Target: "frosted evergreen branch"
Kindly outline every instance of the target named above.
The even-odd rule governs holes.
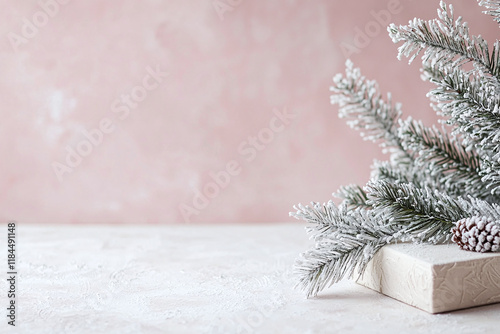
[[[491,77],[476,77],[474,71],[466,71],[458,67],[447,69],[442,69],[429,62],[423,62],[423,78],[432,82],[438,86],[438,90],[431,90],[428,96],[432,98],[435,94],[446,93],[453,97],[456,95],[462,100],[468,103],[472,108],[481,110],[487,112],[494,113],[498,107],[500,100],[498,94],[500,90],[500,86],[498,81]]]
[[[408,164],[411,160],[411,158],[401,145],[401,141],[398,135],[397,125],[402,113],[400,103],[393,104],[391,94],[387,94],[387,102],[383,99],[376,82],[368,80],[363,76],[358,68],[354,68],[352,62],[348,60],[346,63],[346,70],[345,77],[340,74],[334,77],[334,85],[330,89],[335,93],[331,97],[331,103],[339,105],[339,117],[348,119],[348,125],[357,130],[362,130],[361,134],[364,139],[376,142],[381,141],[381,146],[384,147],[386,152],[392,153],[392,159],[399,162]]]
[[[383,180],[387,181],[391,183],[410,183],[414,181],[412,177],[404,170],[404,171],[387,161],[375,161],[371,168],[372,168],[371,179],[378,180]]]
[[[389,243],[404,241],[437,243],[451,239],[450,229],[464,219],[500,222],[500,190],[500,41],[495,41],[490,54],[487,42],[480,36],[470,35],[467,24],[460,18],[454,19],[453,8],[440,1],[439,19],[428,21],[415,19],[406,26],[391,25],[388,30],[395,43],[402,42],[398,57],[407,56],[411,62],[423,51],[423,77],[438,86],[427,94],[435,103],[435,108],[452,128],[451,135],[444,129],[430,128],[411,119],[401,121],[401,106],[392,102],[390,94],[383,98],[376,82],[367,80],[351,62],[347,61],[345,76],[337,75],[334,79],[332,102],[340,105],[339,116],[348,119],[349,126],[361,131],[364,139],[379,142],[386,152],[392,153],[390,161],[376,162],[372,168],[371,180],[364,189],[355,185],[341,187],[336,195],[344,200],[338,208],[332,201],[325,204],[313,203],[309,206],[298,205],[290,215],[308,222],[307,230],[315,240],[315,247],[303,254],[295,265],[300,277],[299,285],[311,296],[344,278],[363,272],[368,262],[380,248]],[[500,1],[478,0],[500,24]]]
[[[342,219],[336,222],[337,229],[317,240],[314,249],[307,251],[296,261],[295,268],[300,277],[298,285],[307,292],[308,297],[317,295],[318,292],[331,285],[338,282],[345,277],[352,277],[356,271],[362,272],[369,261],[380,248],[393,240],[393,235],[398,231],[380,219],[374,219],[370,210],[353,210],[348,212],[342,211]]]
[[[346,186],[341,186],[339,190],[335,193],[333,195],[339,198],[343,199],[343,204],[349,209],[363,208],[368,209],[372,207],[366,203],[368,199],[362,187],[355,184],[353,184]]]
[[[435,243],[449,240],[450,236],[449,232],[454,223],[463,217],[484,216],[498,221],[500,217],[500,205],[470,196],[462,197],[456,197],[428,188],[418,188],[411,184],[393,184],[383,181],[369,182],[365,188],[374,212],[383,217],[390,217],[389,222],[401,227],[401,235],[399,239],[404,241],[425,242]]]
[[[498,204],[491,202],[472,197],[473,196],[468,196],[464,199],[459,199],[464,210],[468,212],[468,215],[463,217],[482,216],[492,219],[490,220],[500,221],[500,207]]]
[[[492,16],[497,23],[500,23],[500,1],[496,0],[478,0],[479,4],[479,5],[483,6],[488,9],[487,11],[483,11],[483,13],[487,14]]]
[[[487,42],[480,36],[470,35],[467,23],[462,21],[461,17],[454,19],[453,6],[448,7],[442,0],[438,12],[439,19],[435,19],[427,21],[415,18],[406,25],[397,27],[394,23],[388,27],[389,34],[394,43],[404,42],[398,49],[398,58],[407,57],[411,63],[422,50],[425,50],[421,58],[425,61],[431,61],[438,66],[451,68],[461,66],[468,62],[473,62],[476,68],[483,72],[499,79],[500,73],[499,64],[500,60],[498,52],[493,52],[491,59]]]
[[[487,184],[483,183],[480,173],[480,158],[473,152],[468,152],[454,137],[450,137],[445,131],[441,131],[434,127],[425,127],[421,122],[410,119],[401,122],[400,131],[400,136],[404,139],[403,144],[406,149],[419,153],[415,162],[416,168],[431,171],[431,176],[436,179],[438,185],[439,184],[438,190],[446,189],[448,194],[457,195],[466,195],[470,194],[476,197],[485,198],[489,197],[490,193],[486,188]]]
[[[315,202],[311,202],[311,206],[299,204],[292,207],[297,211],[295,212],[290,212],[289,215],[297,219],[301,219],[309,223],[306,227],[307,232],[313,235],[313,237],[318,239],[336,229],[338,224],[343,223],[344,215],[339,210],[339,208],[331,200],[327,203],[322,204]]]
[[[394,185],[384,181],[370,182],[366,189],[374,210],[359,209],[348,210],[344,207],[337,208],[331,201],[327,204],[312,203],[312,207],[299,205],[297,213],[290,213],[293,217],[305,220],[318,226],[309,230],[318,233],[315,237],[316,243],[313,249],[307,251],[296,261],[295,268],[300,277],[298,285],[306,291],[308,297],[314,296],[320,291],[346,277],[352,278],[355,273],[362,274],[367,264],[379,249],[385,245],[399,241],[427,242],[436,243],[446,241],[451,237],[449,232],[455,222],[464,217],[481,216],[500,221],[500,206],[473,197],[461,198],[454,198],[427,188],[421,189],[409,184]]]
[[[379,181],[377,180],[385,181],[389,183],[399,184],[404,183],[409,183],[421,188],[428,187],[432,189],[443,190],[443,185],[441,180],[435,176],[432,176],[432,170],[425,169],[420,166],[413,164],[411,168],[406,168],[402,169],[386,161],[381,162],[376,160],[372,167],[371,180]],[[367,204],[369,204],[368,200]]]
[[[400,134],[404,138],[403,145],[407,149],[419,152],[419,156],[426,161],[435,161],[439,165],[448,165],[458,169],[463,169],[469,171],[476,171],[480,165],[480,159],[473,152],[467,152],[465,148],[458,143],[455,138],[451,138],[445,131],[441,131],[435,127],[425,127],[421,121],[415,121],[410,117],[405,121],[401,121]]]
[[[500,164],[495,161],[483,161],[483,168],[481,173],[482,177],[482,181],[487,184],[486,189],[488,189],[491,195],[491,201],[498,201],[500,194]]]
[[[365,189],[372,205],[377,214],[382,216],[389,217],[389,222],[400,227],[402,240],[410,240],[416,242],[424,241],[434,243],[445,241],[449,239],[449,231],[453,227],[453,223],[467,215],[460,200],[438,192],[429,188],[418,188],[411,184],[393,184],[383,181],[376,181],[374,182],[369,182]]]
[[[439,70],[424,64],[424,71],[433,83],[439,87],[430,91],[428,95],[433,101],[438,102],[437,109],[441,112],[443,116],[449,117],[447,123],[458,127],[455,132],[463,134],[466,140],[467,146],[474,145],[478,148],[484,147],[484,151],[499,150],[500,134],[500,113],[499,108],[500,102],[499,89],[492,81],[479,78],[471,77],[471,72],[465,72],[459,68],[454,68],[448,73],[439,73]]]
[[[298,286],[305,290],[307,297],[316,296],[319,292],[346,277],[351,278],[357,267],[363,264],[365,249],[371,251],[377,251],[386,243],[378,243],[371,240],[365,243],[355,237],[348,238],[344,236],[345,244],[339,243],[335,240],[326,239],[316,245],[316,248],[301,254],[301,258],[296,261],[295,266],[295,271],[300,276]]]
[[[486,184],[485,192],[498,195],[500,191],[500,98],[497,87],[489,80],[485,80],[472,77],[469,72],[465,72],[458,68],[453,69],[450,74],[441,73],[435,68],[424,65],[424,71],[429,79],[438,86],[427,95],[437,103],[436,107],[445,116],[450,117],[446,122],[457,127],[454,132],[460,134],[463,139],[463,144],[468,151],[475,151],[481,159],[481,170],[482,182]]]

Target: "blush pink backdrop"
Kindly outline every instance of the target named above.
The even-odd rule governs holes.
[[[33,223],[212,223],[288,221],[292,204],[328,200],[341,184],[366,183],[373,158],[383,158],[376,145],[364,141],[338,118],[336,108],[329,103],[331,78],[343,69],[345,57],[340,45],[353,44],[358,31],[370,29],[372,37],[351,58],[366,76],[379,80],[382,91],[392,91],[395,100],[403,102],[405,113],[432,122],[436,119],[425,95],[430,85],[420,82],[418,62],[410,66],[396,59],[396,49],[372,13],[392,7],[391,0],[344,1],[340,0],[293,1],[235,0],[164,1],[158,0],[74,0],[54,7],[54,0],[36,1],[32,0],[0,1],[0,116],[0,219]],[[481,34],[491,41],[498,35],[497,25],[472,1],[451,1],[469,22],[473,33]],[[434,18],[439,1],[400,0],[399,11],[389,16],[392,22],[403,24],[413,17]],[[238,165],[222,189],[208,189],[211,199],[204,200],[196,197],[212,180],[211,174],[224,170],[229,162]],[[91,151],[73,169],[68,166],[58,176],[53,167],[64,165],[68,150],[74,150],[79,146]],[[94,137],[96,145],[85,147],[85,134],[99,128],[104,119],[107,132]],[[296,116],[283,126],[274,114],[286,110]],[[134,91],[142,100],[128,106],[120,98]],[[267,142],[251,150],[251,137],[260,134]],[[148,73],[156,70],[167,73],[158,85]],[[51,16],[43,14],[41,4],[46,4]],[[191,211],[187,220],[181,213],[181,208]],[[270,121],[278,131],[270,132]],[[142,89],[144,79],[149,90]]]

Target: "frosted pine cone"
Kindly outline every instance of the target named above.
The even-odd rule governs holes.
[[[479,252],[495,252],[500,250],[500,224],[484,217],[480,217],[474,216],[475,217],[465,218],[460,220],[455,223],[455,227],[451,229],[452,235],[452,241],[459,245],[460,248],[464,250]]]

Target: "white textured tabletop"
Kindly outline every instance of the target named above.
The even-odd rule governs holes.
[[[295,279],[291,274],[291,267],[296,256],[306,248],[309,243],[302,225],[297,223],[268,225],[165,226],[35,226],[18,224],[17,230],[18,286],[16,328],[9,326],[5,317],[0,324],[0,333],[279,333],[497,333],[500,326],[500,304],[486,306],[444,314],[431,315],[386,297],[349,281],[345,281],[328,289],[314,299],[305,299],[303,293],[293,289]],[[2,309],[7,306],[7,282],[3,279],[0,284]],[[1,262],[6,263],[6,252],[2,252]]]

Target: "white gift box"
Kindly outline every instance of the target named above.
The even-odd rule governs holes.
[[[410,305],[431,313],[437,313],[500,302],[500,253],[479,253],[464,251],[454,244],[436,245],[394,244],[383,247],[368,264],[365,273],[356,281],[360,284]]]

